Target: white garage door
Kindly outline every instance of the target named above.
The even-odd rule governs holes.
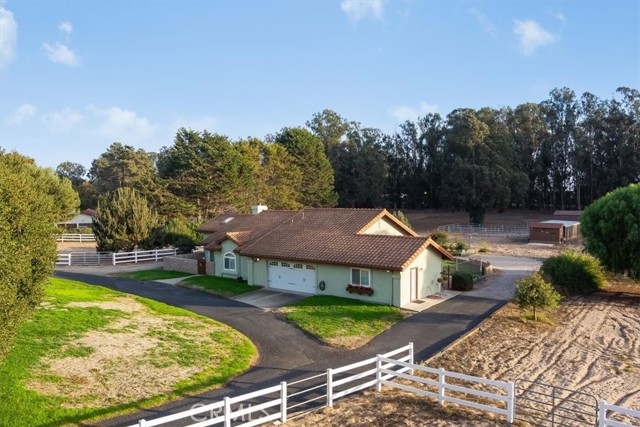
[[[316,269],[314,265],[298,263],[275,261],[270,261],[268,268],[268,280],[270,288],[303,293],[316,293]]]

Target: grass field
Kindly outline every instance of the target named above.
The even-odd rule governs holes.
[[[32,318],[21,326],[15,345],[0,366],[0,425],[15,427],[53,426],[79,423],[161,403],[184,394],[220,385],[250,367],[256,356],[256,350],[250,341],[234,329],[190,312],[153,301],[78,282],[60,279],[51,279],[45,290],[45,299]]]
[[[126,278],[144,281],[168,279],[184,277],[192,276],[193,274],[175,271],[162,270],[156,269],[151,270],[147,270],[137,271],[122,273],[118,274],[118,277]]]
[[[262,289],[262,287],[258,286],[249,285],[245,282],[241,282],[236,279],[225,278],[214,276],[199,276],[189,278],[179,283],[180,286],[190,287],[200,289],[213,294],[225,297],[231,297],[255,290]]]
[[[363,302],[352,299],[330,296],[311,296],[295,304],[281,308],[280,313],[284,314],[289,321],[323,341],[337,347],[356,348],[364,344],[377,335],[404,318],[402,311],[395,307]]]

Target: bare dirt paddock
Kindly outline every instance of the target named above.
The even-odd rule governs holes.
[[[550,314],[551,324],[523,320],[522,311],[512,304],[507,305],[482,324],[476,331],[441,354],[424,363],[430,366],[493,379],[509,381],[520,379],[543,382],[585,392],[612,403],[640,410],[640,285],[618,283],[611,286],[607,291],[584,297],[575,297],[565,300],[555,314]],[[333,410],[322,410],[286,424],[295,427],[320,425],[327,426],[477,426],[482,427],[510,425],[503,419],[454,405],[440,407],[433,400],[385,387],[382,393],[368,391],[361,395],[337,402]],[[523,426],[529,425],[516,419],[516,425]]]

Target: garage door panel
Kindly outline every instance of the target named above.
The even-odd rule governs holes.
[[[269,287],[275,289],[279,289],[287,291],[307,293],[316,293],[316,273],[315,266],[305,264],[286,262],[282,262],[270,261],[268,269],[268,275]]]

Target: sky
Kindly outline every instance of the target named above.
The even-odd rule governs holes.
[[[601,98],[612,98],[620,85],[640,89],[640,0],[579,1],[507,0],[481,1],[394,0],[236,1],[83,0],[67,1],[0,0],[0,148],[33,157],[40,166],[53,167],[66,160],[87,166],[115,141],[154,152],[172,144],[177,128],[206,129],[235,139],[271,135],[286,127],[302,126],[316,113],[330,108],[349,120],[390,133],[401,123],[434,111],[444,115],[457,108],[503,107],[543,101],[554,87],[569,87],[579,95],[588,91]]]

